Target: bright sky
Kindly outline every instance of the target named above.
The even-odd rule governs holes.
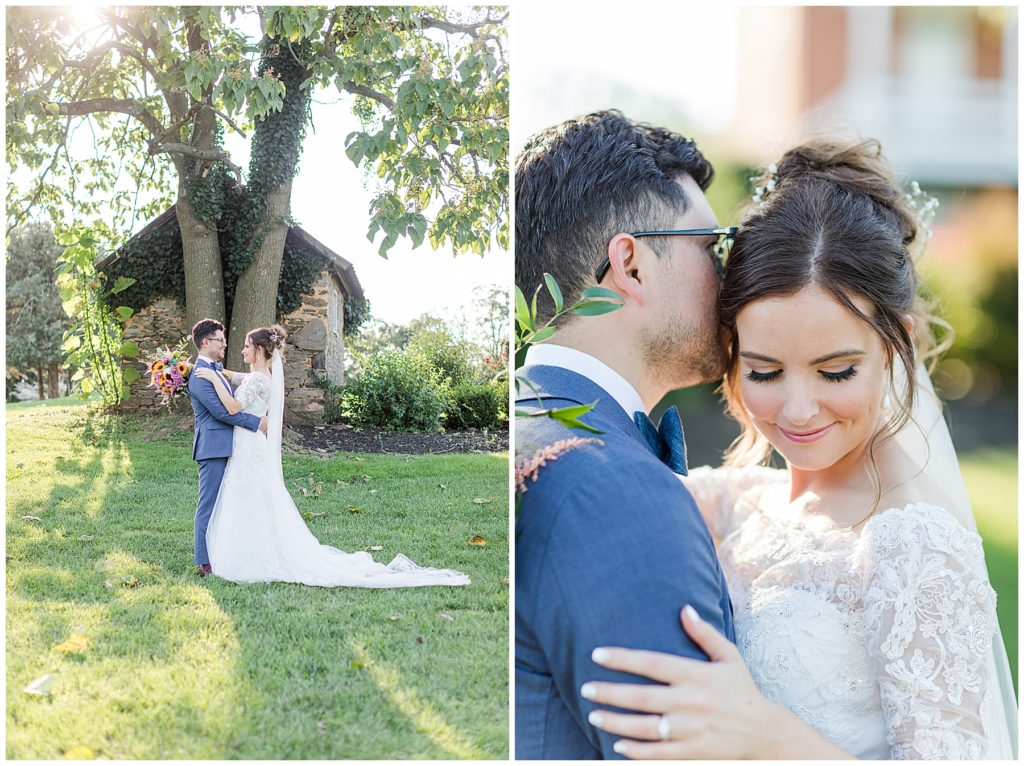
[[[515,6],[512,16],[513,63],[512,90],[512,143],[513,157],[529,135],[570,117],[616,106],[632,119],[661,123],[683,120],[692,132],[712,132],[726,128],[736,108],[737,20],[740,9],[703,4],[670,6],[629,3],[612,5],[546,3]]]

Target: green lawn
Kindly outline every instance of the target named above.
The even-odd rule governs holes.
[[[68,401],[7,406],[7,758],[52,760],[66,754],[116,759],[504,759],[508,757],[508,466],[506,454],[419,456],[285,456],[285,479],[316,536],[347,551],[382,545],[375,558],[386,561],[400,551],[421,564],[456,568],[472,576],[471,587],[386,590],[322,589],[286,584],[238,586],[212,577],[197,579],[192,562],[192,523],[196,494],[196,465],[190,460],[191,436],[168,419],[120,420],[90,414]],[[49,695],[27,695],[23,687],[46,673],[54,676]],[[484,546],[466,544],[474,534],[487,538]]]
[[[1018,463],[1016,451],[1012,449],[989,449],[960,456],[960,461],[984,546],[991,582],[998,596],[997,609],[1015,685],[1019,686],[1017,663],[1018,649]]]

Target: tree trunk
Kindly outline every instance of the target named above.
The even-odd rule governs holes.
[[[39,396],[39,400],[41,401],[45,399],[44,376],[44,367],[38,367],[36,371],[37,375],[38,390]]]
[[[177,220],[181,230],[186,299],[186,328],[189,332],[194,324],[204,318],[212,318],[222,322],[226,321],[223,275],[216,221],[206,222],[197,217],[188,193],[188,181],[209,172],[211,163],[175,155],[175,163],[178,174]],[[210,109],[200,109],[192,120],[188,143],[198,149],[214,149],[216,142],[216,117]],[[184,15],[187,41],[191,55],[213,55],[210,43],[203,38],[198,20],[198,8],[189,7]],[[185,94],[175,94],[171,99],[172,112],[184,110]],[[213,86],[208,86],[203,97],[209,96]]]
[[[176,209],[178,223],[181,233],[186,299],[186,330],[190,331],[194,324],[204,318],[212,318],[222,322],[226,317],[222,266],[216,224],[206,223],[195,216],[183,180],[179,186],[179,193]]]
[[[61,395],[59,379],[59,373],[60,369],[59,364],[54,363],[49,366],[48,373],[48,380],[49,398],[60,398]]]
[[[267,224],[262,230],[263,239],[250,264],[237,281],[232,310],[228,353],[224,364],[231,370],[243,370],[241,352],[246,334],[254,328],[272,325],[277,319],[277,296],[285,242],[287,235],[292,181],[289,181],[266,195],[267,207],[264,215]]]

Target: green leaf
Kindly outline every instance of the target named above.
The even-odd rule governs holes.
[[[130,341],[126,341],[121,344],[118,354],[123,357],[136,357],[139,353],[139,345]]]
[[[624,302],[623,297],[617,293],[609,289],[600,287],[592,287],[584,290],[581,294],[581,300],[595,299],[598,298]]]
[[[119,319],[123,322],[127,321],[134,313],[134,311],[131,307],[125,306],[118,306],[115,310]]]
[[[575,418],[564,416],[560,414],[556,411],[552,411],[551,418],[570,428],[581,429],[592,433],[599,434],[603,432]]]
[[[554,417],[557,413],[558,419],[565,418],[577,418],[589,412],[597,404],[597,400],[592,403],[571,406],[545,411],[549,417]]]
[[[516,320],[523,330],[529,330],[531,331],[535,329],[535,322],[534,318],[530,313],[528,305],[521,290],[517,285],[515,298],[516,304]]]
[[[548,291],[552,297],[555,305],[555,313],[557,314],[562,312],[563,308],[563,297],[560,289],[554,277],[548,273],[544,273],[544,278]]]
[[[573,309],[573,313],[580,316],[596,316],[610,313],[622,308],[623,304],[610,301],[599,300],[579,302]]]
[[[124,384],[128,385],[141,378],[141,375],[137,369],[133,367],[128,367],[124,370],[123,379]]]
[[[111,295],[119,293],[136,283],[136,278],[120,276],[110,290]]]
[[[542,342],[548,339],[554,335],[556,331],[556,327],[544,327],[531,334],[527,340],[529,343],[534,344]]]

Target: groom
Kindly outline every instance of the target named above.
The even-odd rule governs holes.
[[[726,364],[717,321],[718,270],[711,251],[715,236],[681,233],[718,226],[703,193],[714,171],[690,140],[666,130],[632,122],[616,112],[601,112],[570,120],[532,137],[516,161],[516,283],[528,297],[550,272],[570,306],[585,288],[601,285],[623,297],[623,308],[600,316],[560,318],[554,341],[530,347],[519,375],[531,382],[520,389],[517,410],[540,410],[597,403],[582,419],[601,432],[600,441],[580,444],[547,461],[522,497],[516,532],[516,759],[584,759],[620,757],[611,749],[617,737],[588,725],[587,716],[597,706],[581,698],[580,687],[590,680],[637,681],[637,677],[604,669],[591,661],[591,651],[604,645],[643,648],[707,659],[679,626],[680,609],[690,603],[703,619],[734,640],[731,604],[709,531],[677,473],[686,474],[685,447],[676,410],[667,412],[658,430],[647,415],[668,391],[719,378]],[[516,424],[517,458],[561,440],[595,435],[568,429],[547,417],[519,418]],[[538,306],[540,323],[552,317],[551,303]],[[674,232],[659,236],[635,236],[653,230]]]
[[[268,419],[242,412],[231,416],[221,401],[212,382],[201,379],[194,374],[189,376],[188,387],[195,418],[193,458],[199,465],[199,493],[194,525],[194,538],[195,562],[199,568],[198,573],[201,578],[211,572],[206,542],[206,532],[233,444],[233,427],[238,426],[266,433]],[[195,368],[207,367],[215,371],[231,392],[230,383],[222,373],[222,361],[227,347],[223,324],[214,319],[203,319],[193,326],[192,336],[198,355]]]

